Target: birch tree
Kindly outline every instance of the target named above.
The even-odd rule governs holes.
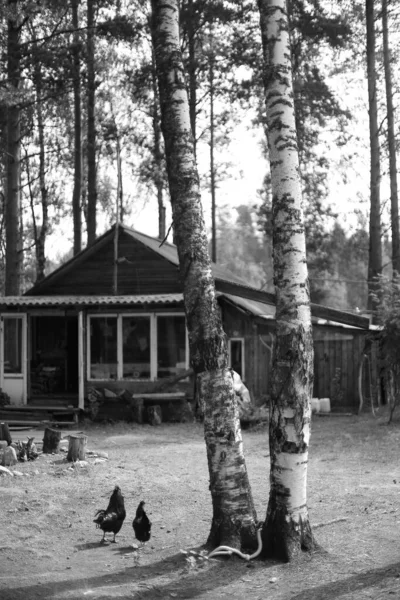
[[[274,281],[276,296],[276,341],[273,357],[269,438],[271,467],[270,476],[270,496],[262,534],[264,554],[285,560],[292,560],[302,549],[309,550],[314,545],[307,507],[307,469],[311,411],[310,407],[313,373],[313,349],[310,305],[297,140],[295,121],[287,7],[285,0],[258,0],[264,60],[264,79],[268,142],[271,172]]]
[[[152,0],[152,36],[156,62],[161,110],[161,123],[165,146],[175,239],[178,251],[190,347],[191,363],[197,378],[199,397],[204,410],[204,423],[213,510],[211,529],[208,540],[209,546],[226,545],[233,547],[254,545],[256,534],[256,516],[245,463],[238,411],[231,373],[228,367],[227,344],[217,303],[200,196],[199,181],[194,152],[194,145],[179,37],[179,0]]]

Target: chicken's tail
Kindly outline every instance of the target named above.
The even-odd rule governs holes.
[[[106,514],[106,511],[102,509],[96,512],[95,516],[96,518],[92,521],[94,522],[98,525],[96,526],[99,527],[103,521]]]

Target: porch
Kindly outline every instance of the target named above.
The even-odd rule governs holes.
[[[177,294],[126,297],[6,297],[0,300],[0,387],[10,398],[12,404],[0,409],[0,418],[17,425],[23,422],[35,425],[45,422],[61,424],[75,424],[79,411],[84,409],[89,389],[108,390],[118,396],[124,390],[134,396],[138,394],[149,402],[151,395],[159,390],[160,384],[185,372],[189,363],[188,341],[181,295]],[[190,384],[187,376],[185,381],[174,386],[175,395],[182,397]]]

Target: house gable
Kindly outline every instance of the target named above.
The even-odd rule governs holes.
[[[103,236],[92,246],[58,269],[28,291],[26,295],[110,295],[114,293],[114,228]],[[173,293],[178,293],[183,290],[179,282],[178,267],[158,253],[134,237],[122,227],[120,227],[118,241],[118,257],[117,274],[118,278],[117,295]]]

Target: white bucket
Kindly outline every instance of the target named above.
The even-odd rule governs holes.
[[[325,413],[329,413],[331,410],[330,403],[330,399],[328,398],[323,398],[319,399],[320,408],[320,412]]]
[[[311,407],[312,413],[316,413],[320,412],[320,400],[317,398],[312,398],[311,401]]]

